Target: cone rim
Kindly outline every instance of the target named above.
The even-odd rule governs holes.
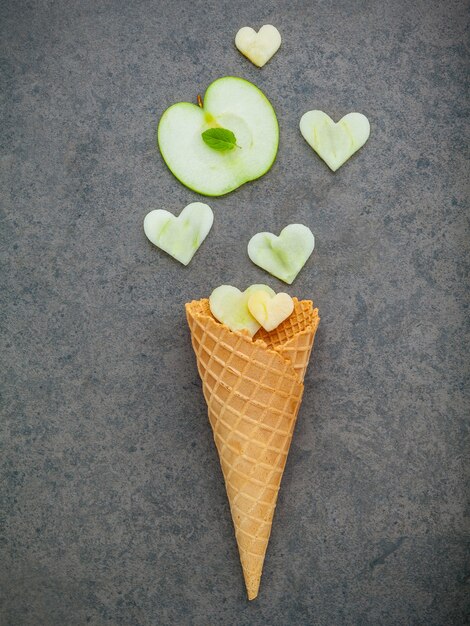
[[[303,300],[293,297],[294,305],[298,303],[299,305],[306,304],[310,306],[312,314],[312,321],[303,328],[297,332],[284,343],[277,346],[269,346],[263,338],[256,338],[257,333],[252,337],[247,333],[242,331],[232,330],[225,324],[216,319],[210,311],[208,298],[202,298],[197,300],[193,300],[185,304],[185,308],[187,316],[198,320],[207,319],[230,334],[241,338],[245,341],[265,350],[269,353],[274,353],[290,366],[301,384],[303,385],[303,379],[296,370],[292,361],[283,353],[287,346],[300,336],[306,335],[315,334],[319,324],[320,320],[318,313],[318,308],[313,306],[313,300]],[[207,301],[209,312],[197,313],[191,310],[194,305],[200,305]]]

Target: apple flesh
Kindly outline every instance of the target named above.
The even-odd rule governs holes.
[[[268,293],[270,297],[274,297],[275,293],[269,286],[262,284],[256,284],[250,286],[243,292],[233,286],[227,285],[223,285],[215,289],[212,293],[209,299],[209,303],[210,309],[214,317],[233,331],[244,331],[252,338],[262,325],[253,317],[248,308],[249,297],[255,293],[262,292]]]
[[[248,298],[248,308],[250,313],[261,326],[269,333],[276,328],[286,319],[291,315],[294,309],[294,303],[292,298],[287,293],[281,292],[272,297],[265,291],[256,291]]]
[[[346,115],[336,124],[325,112],[318,110],[312,110],[304,114],[300,121],[300,131],[305,139],[330,168],[334,172],[340,167],[358,150],[366,143],[370,134],[370,124],[366,116],[360,113],[353,112]]]
[[[261,177],[270,169],[276,157],[279,140],[279,129],[275,112],[267,98],[255,85],[243,79],[234,77],[224,77],[213,82],[206,91],[203,107],[185,102],[174,104],[163,113],[158,126],[158,145],[164,160],[177,179],[192,190],[207,196],[218,196],[226,194],[247,182]],[[208,129],[221,127],[232,131],[236,138],[236,146],[231,150],[219,151],[207,145],[202,138],[202,133]]]
[[[188,265],[195,253],[207,236],[212,226],[214,217],[211,208],[206,204],[195,202],[186,206],[177,218],[166,210],[154,210],[147,214],[144,220],[144,231],[147,237],[153,244],[166,252],[184,265]]]
[[[248,244],[248,255],[254,263],[268,272],[288,284],[292,283],[312,253],[314,248],[315,241],[314,236],[309,228],[301,224],[290,224],[284,228],[278,237],[268,232],[258,233],[251,238]]]

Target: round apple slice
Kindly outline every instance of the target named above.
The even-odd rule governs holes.
[[[163,113],[158,126],[158,144],[163,158],[171,171],[184,185],[201,194],[209,196],[218,196],[226,194],[247,182],[261,177],[270,169],[276,157],[279,139],[279,129],[275,112],[267,98],[255,85],[241,78],[225,77],[214,81],[207,89],[204,99],[203,107],[185,102],[174,104]],[[202,135],[209,129],[225,129],[235,135],[235,142],[230,149],[219,150],[207,144]]]

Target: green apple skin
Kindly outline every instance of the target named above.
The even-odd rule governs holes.
[[[170,170],[181,183],[200,194],[208,196],[219,196],[227,194],[245,183],[260,177],[270,169],[276,157],[279,143],[279,128],[277,118],[273,108],[266,96],[253,84],[243,79],[230,76],[218,79],[209,86],[205,94],[203,108],[194,104],[183,102],[172,105],[163,114],[159,122],[157,134],[158,146],[165,162]],[[217,151],[207,145],[200,136],[205,130],[218,127],[229,129],[235,134],[237,146],[229,151]]]

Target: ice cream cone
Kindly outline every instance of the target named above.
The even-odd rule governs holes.
[[[318,310],[313,308],[312,301],[299,301],[294,297],[294,313],[276,329],[269,333],[261,329],[253,339],[247,335],[232,331],[212,316],[207,298],[186,304],[186,312],[204,395],[226,486],[249,600],[257,596],[278,493],[303,393],[303,381],[319,320]]]

